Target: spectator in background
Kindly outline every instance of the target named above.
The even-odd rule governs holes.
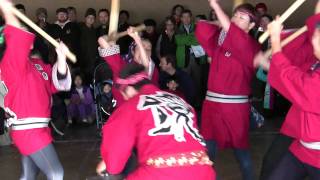
[[[98,13],[99,26],[98,27],[96,30],[97,32],[97,38],[104,35],[107,35],[109,30],[109,11],[106,9],[100,9]]]
[[[49,58],[49,45],[47,41],[43,38],[39,34],[35,33],[36,34],[36,38],[34,44],[34,49],[37,50],[40,55],[45,63],[48,64],[50,63]],[[48,16],[47,13],[47,9],[43,8],[38,8],[36,11],[36,24],[47,33],[49,32],[50,25],[47,21]]]
[[[187,73],[176,67],[176,60],[174,56],[172,55],[166,55],[160,58],[160,67],[161,69],[159,77],[159,82],[160,88],[164,90],[168,89],[168,84],[171,80],[175,80],[175,81],[178,85],[177,90],[181,92],[183,95],[183,97],[189,104],[194,105],[194,100],[195,96],[196,96],[194,83],[192,79]],[[171,84],[172,85],[175,83]]]
[[[267,9],[268,11],[267,5],[264,3],[260,3],[256,4],[255,8],[255,12],[258,19],[260,19],[262,15],[267,14]]]
[[[24,5],[22,4],[17,4],[16,3],[15,8],[18,9],[21,13],[26,14],[26,10]]]
[[[197,41],[194,34],[195,25],[192,21],[192,12],[189,10],[183,10],[181,18],[181,23],[178,29],[177,34],[175,38],[177,46],[176,56],[177,60],[177,66],[187,72],[192,78],[194,83],[197,88],[197,93],[198,95],[195,104],[195,108],[200,108],[202,99],[204,96],[205,90],[204,92],[205,87],[202,82],[201,64],[206,63],[207,59],[203,50]]]
[[[70,103],[67,108],[68,116],[68,124],[72,124],[74,119],[75,120],[80,121],[84,123],[91,123],[93,122],[93,118],[95,114],[93,98],[89,87],[83,84],[83,80],[80,74],[76,74],[73,83],[74,83],[74,87],[72,88],[71,93]]]
[[[208,20],[211,21],[217,21],[218,20],[216,14],[214,10],[210,10]]]
[[[68,20],[72,22],[75,22],[76,24],[77,20],[77,12],[75,7],[70,6],[68,7],[67,8]]]
[[[175,5],[172,9],[171,16],[173,16],[175,20],[177,26],[179,26],[181,21],[181,15],[184,10],[184,7],[182,5],[179,4]]]
[[[75,54],[79,60],[79,40],[80,32],[78,24],[69,20],[68,19],[68,12],[66,8],[58,8],[56,11],[56,15],[57,19],[55,23],[50,26],[50,30],[49,31],[52,37],[58,40],[62,41],[67,45],[71,52],[75,53]],[[71,64],[72,68],[77,68],[79,67],[79,63],[75,63],[77,64]]]
[[[199,16],[198,14],[195,18],[195,23],[196,25],[198,21],[201,20],[207,20],[207,17],[205,15],[201,14]]]
[[[151,19],[147,19],[143,21],[146,27],[146,30],[142,32],[142,38],[147,39],[151,42],[152,46],[152,52],[151,57],[154,62],[158,67],[159,63],[159,60],[156,53],[156,46],[159,35],[158,34],[156,31],[156,24],[155,20]]]
[[[130,25],[128,21],[129,21],[130,15],[128,11],[126,10],[121,10],[119,14],[119,19],[118,32],[122,32],[127,30],[128,29]],[[120,49],[120,54],[123,55],[127,54],[129,49],[130,43],[131,45],[132,39],[128,36],[124,36],[126,37],[119,38],[117,42],[118,45],[119,43]]]
[[[97,50],[98,46],[97,42],[96,29],[94,28],[94,24],[96,17],[96,11],[92,8],[88,8],[85,14],[85,19],[84,23],[81,23],[80,26],[80,68],[82,72],[83,72],[85,76],[83,80],[84,80],[85,83],[91,83],[93,75],[94,68],[96,63],[96,59],[98,52]]]
[[[175,19],[171,16],[165,18],[165,27],[161,34],[160,35],[157,42],[156,50],[158,58],[159,59],[164,56],[167,55],[171,55],[175,56],[176,52],[175,34],[176,32]]]

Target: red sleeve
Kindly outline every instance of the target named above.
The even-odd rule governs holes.
[[[308,34],[310,41],[312,37],[315,29],[316,29],[317,24],[320,22],[320,13],[317,14],[312,16],[307,19],[306,24],[306,25],[308,29]]]
[[[222,47],[228,51],[236,57],[236,59],[246,66],[253,68],[253,61],[255,56],[258,52],[260,50],[260,46],[256,40],[247,33],[242,30],[233,23],[232,22],[228,31],[225,39],[222,45]]]
[[[25,76],[27,70],[27,66],[29,59],[29,55],[34,39],[34,35],[21,29],[17,28],[13,26],[7,25],[4,30],[4,34],[6,45],[6,47],[4,55],[1,63],[3,68],[1,73],[8,78],[10,77],[10,79],[14,80],[18,80],[20,77]]]
[[[217,46],[219,33],[219,29],[218,26],[214,25],[204,21],[199,21],[196,26],[196,28],[195,35],[199,43],[203,48],[208,55],[212,57],[213,55],[214,50]]]
[[[320,74],[319,70],[311,74],[303,72],[300,68],[291,64],[289,59],[281,52],[273,55],[271,63],[270,70],[268,74],[268,78],[271,85],[275,88],[282,94],[290,101],[305,111],[316,113],[320,113],[320,97],[318,92],[316,91],[320,89]]]
[[[121,70],[125,65],[125,61],[121,58],[120,54],[114,54],[116,55],[108,56],[104,57],[105,62],[109,65],[112,71],[113,77],[114,81],[116,77],[118,77]]]
[[[130,111],[134,106],[129,106],[128,102],[120,107],[111,115],[106,123],[103,128],[103,135],[101,147],[101,154],[103,159],[106,164],[107,172],[114,175],[121,173],[124,168],[126,163],[130,156],[135,143],[136,133],[136,127],[132,117],[135,115]]]

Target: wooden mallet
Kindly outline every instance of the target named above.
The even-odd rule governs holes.
[[[11,11],[12,11],[14,15],[18,17],[18,18],[29,26],[44,38],[56,48],[59,48],[59,43],[44,31],[33,22],[27,17],[22,13],[14,7],[12,7]],[[68,51],[66,55],[71,62],[76,63],[76,57],[72,52]]]
[[[296,0],[280,17],[280,22],[282,23],[292,14],[298,9],[296,8],[298,8],[307,0]],[[259,39],[259,41],[261,44],[269,37],[269,33],[267,31],[261,35]]]
[[[108,34],[111,35],[112,33],[116,33],[118,29],[119,16],[120,6],[120,0],[112,0],[111,3],[110,20],[109,26],[109,30]]]
[[[302,27],[286,38],[281,42],[281,47],[284,47],[285,46],[295,39],[302,34],[307,31],[307,26],[304,26]],[[266,57],[270,57],[272,53],[272,50],[270,49],[266,51],[265,54]]]

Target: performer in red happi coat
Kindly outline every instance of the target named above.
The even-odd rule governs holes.
[[[12,7],[12,3],[7,0],[0,0],[0,8],[6,22],[4,33],[6,48],[2,59],[0,63],[1,75],[1,79],[6,85],[8,89],[8,93],[4,99],[4,105],[11,117],[7,123],[11,130],[11,136],[14,144],[22,155],[22,176],[19,178],[23,180],[35,179],[40,170],[46,175],[49,180],[63,180],[63,170],[52,143],[51,131],[48,125],[51,113],[51,95],[59,90],[66,91],[70,89],[71,85],[71,76],[66,63],[66,57],[65,55],[68,50],[66,46],[61,43],[57,50],[58,58],[56,64],[52,67],[46,64],[40,59],[30,57],[30,53],[34,41],[35,35],[22,29],[20,22],[11,11]]]
[[[298,180],[306,179],[307,175],[310,179],[320,179],[320,127],[319,94],[317,91],[320,87],[320,29],[315,27],[320,24],[320,16],[319,12],[307,20],[308,32],[302,35],[307,35],[304,46],[300,50],[311,55],[304,59],[305,63],[301,62],[299,66],[295,65],[296,60],[288,58],[295,58],[287,55],[282,49],[280,43],[280,36],[282,25],[278,19],[269,25],[269,31],[271,35],[271,42],[273,54],[271,60],[271,64],[265,60],[258,63],[267,70],[269,70],[268,79],[271,85],[286,97],[292,104],[292,106],[281,129],[281,133],[294,138],[294,140],[290,147],[288,152],[284,155],[280,162],[270,175],[268,179],[273,180],[287,179]],[[320,3],[318,2],[316,9],[320,10]],[[310,44],[314,52],[310,54]],[[308,65],[308,69],[304,68]]]
[[[242,4],[235,8],[233,16],[231,19],[225,14],[216,0],[209,0],[210,6],[214,9],[221,24],[221,28],[211,22],[201,21],[197,24],[196,33],[197,39],[206,52],[212,59],[210,66],[207,95],[203,105],[201,125],[201,133],[207,141],[207,145],[211,158],[214,158],[216,147],[221,148],[232,148],[239,163],[243,175],[243,179],[254,179],[254,173],[249,150],[249,118],[250,106],[248,98],[251,93],[251,81],[255,72],[253,61],[255,54],[259,51],[260,47],[258,43],[248,33],[255,25],[254,7],[250,4]]]
[[[158,70],[155,65],[151,58],[152,45],[149,40],[141,39],[137,32],[134,32],[133,28],[131,27],[127,30],[129,35],[133,38],[135,42],[135,46],[132,50],[133,58],[133,62],[128,62],[131,63],[136,63],[141,64],[144,66],[150,80],[156,85],[158,85],[159,74]],[[113,42],[107,43],[104,38],[100,37],[98,41],[100,46],[99,51],[100,56],[104,58],[104,59],[108,64],[111,68],[113,76],[113,78],[117,77],[122,67],[128,63],[123,60],[120,55],[120,47]],[[117,89],[113,87],[112,92],[114,96],[117,101],[117,106],[121,105],[125,101]]]
[[[103,160],[97,167],[97,172],[101,173],[105,168],[108,174],[116,175],[121,173],[133,149],[137,148],[138,166],[126,179],[131,180],[135,179],[140,180],[154,179],[173,180],[181,179],[188,180],[215,180],[215,173],[212,164],[207,155],[204,140],[198,131],[196,123],[196,115],[194,109],[181,98],[173,94],[161,90],[152,84],[142,65],[130,64],[123,69],[118,77],[115,81],[121,93],[126,101],[111,115],[108,121],[103,128],[103,138],[101,146],[101,153]]]

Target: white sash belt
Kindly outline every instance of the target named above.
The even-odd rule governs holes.
[[[12,122],[11,127],[12,130],[25,130],[37,128],[41,128],[48,127],[48,123],[49,123],[51,119],[49,118],[22,118],[24,119],[19,119]]]
[[[305,142],[301,140],[300,139],[300,143],[305,147],[309,149],[316,150],[320,150],[320,142]]]
[[[209,91],[207,91],[206,98],[206,100],[214,102],[225,103],[247,103],[249,100],[248,96],[244,95],[227,95],[216,93]]]

